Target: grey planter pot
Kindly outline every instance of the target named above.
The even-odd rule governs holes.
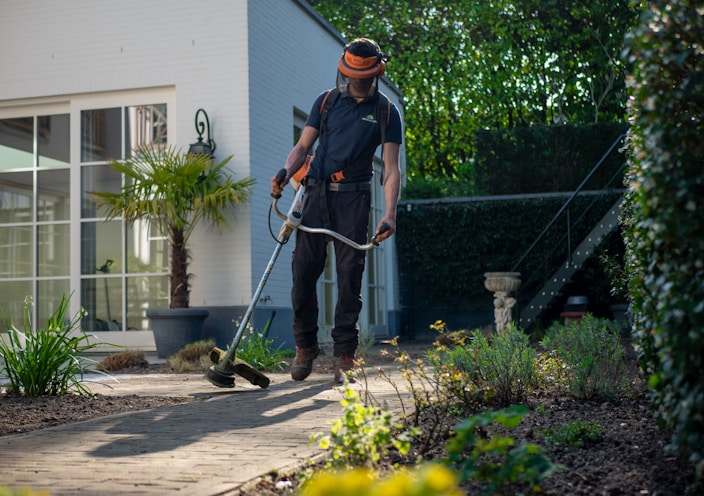
[[[209,314],[209,310],[205,308],[180,308],[176,309],[149,309],[146,314],[151,321],[158,358],[167,358],[176,353],[186,345],[200,340],[203,332],[204,322]]]

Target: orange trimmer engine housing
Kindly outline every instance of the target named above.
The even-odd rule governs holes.
[[[304,163],[294,175],[290,178],[290,182],[293,186],[296,191],[299,187],[303,180],[306,176],[310,168],[311,160],[312,162],[313,156],[309,154],[306,158]]]

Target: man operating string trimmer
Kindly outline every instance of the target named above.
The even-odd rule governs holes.
[[[305,178],[307,194],[302,213],[302,223],[307,226],[331,229],[358,243],[364,243],[367,237],[371,200],[371,184],[375,151],[381,143],[384,163],[383,182],[385,201],[385,212],[376,229],[376,242],[384,241],[395,232],[397,207],[400,185],[399,151],[402,140],[402,125],[399,111],[378,89],[378,79],[385,72],[385,57],[375,41],[359,38],[346,45],[339,61],[336,88],[322,93],[314,103],[300,138],[287,157],[284,168],[271,181],[271,194],[277,198],[289,180],[307,161],[308,154],[318,137],[320,141]],[[325,235],[297,230],[292,264],[293,284],[291,295],[293,310],[293,333],[296,344],[296,354],[291,370],[292,379],[302,381],[311,374],[314,360],[320,352],[318,341],[318,312],[316,284],[325,267],[327,253],[326,246],[329,241],[334,243],[338,291],[332,333],[335,362],[335,382],[342,383],[347,372],[352,369],[359,338],[357,322],[362,305],[361,286],[366,253]]]

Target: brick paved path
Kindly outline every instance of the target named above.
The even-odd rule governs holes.
[[[121,378],[112,390],[100,385],[91,386],[93,392],[102,394],[189,395],[207,400],[182,405],[119,415],[17,435],[0,437],[0,484],[31,487],[36,490],[47,490],[53,496],[82,495],[100,496],[125,495],[163,495],[180,494],[192,496],[235,495],[241,485],[271,471],[283,471],[300,465],[322,452],[315,446],[308,446],[310,433],[329,432],[329,421],[341,416],[340,389],[332,387],[331,377],[314,374],[303,382],[294,382],[287,375],[269,374],[272,384],[265,391],[238,378],[235,389],[221,389],[213,386],[199,375],[134,376]],[[398,406],[395,390],[386,382],[376,378],[369,381],[368,388],[379,401]]]

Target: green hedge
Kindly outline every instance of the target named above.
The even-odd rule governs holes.
[[[501,195],[574,191],[617,139],[626,133],[627,125],[622,123],[604,123],[586,125],[540,126],[492,131],[478,131],[475,135],[476,154],[472,160],[460,166],[454,178],[410,177],[403,191],[403,200]],[[608,187],[622,187],[622,170],[627,159],[620,151],[621,143],[617,144],[583,189],[599,190]]]
[[[535,198],[521,197],[455,202],[402,202],[398,212],[396,241],[398,249],[399,269],[406,285],[412,286],[413,290],[409,296],[410,304],[431,306],[439,304],[447,308],[457,308],[467,304],[470,299],[490,294],[483,287],[485,271],[510,271],[564,203],[569,195],[552,195]],[[523,274],[522,301],[536,291],[567,257],[567,211],[565,211],[530,255],[515,269]],[[601,196],[583,194],[577,196],[568,210],[572,224],[571,237],[573,249],[620,196],[618,191]],[[581,222],[575,223],[580,214],[588,210]]]
[[[574,191],[617,138],[626,132],[628,125],[619,123],[605,123],[588,125],[540,126],[493,131],[481,131],[476,133],[476,148],[474,172],[474,183],[477,191],[492,195]],[[620,170],[626,159],[616,149],[605,160],[586,185],[584,189],[602,189],[617,174],[616,187],[620,187]]]
[[[649,375],[660,417],[666,426],[675,429],[675,446],[696,465],[700,477],[704,476],[704,149],[702,139],[704,132],[704,18],[701,13],[701,1],[688,0],[652,1],[629,43],[628,61],[633,65],[629,86],[629,110],[632,127],[629,150],[631,192],[628,197],[625,238],[631,278],[630,291],[644,368]]]

